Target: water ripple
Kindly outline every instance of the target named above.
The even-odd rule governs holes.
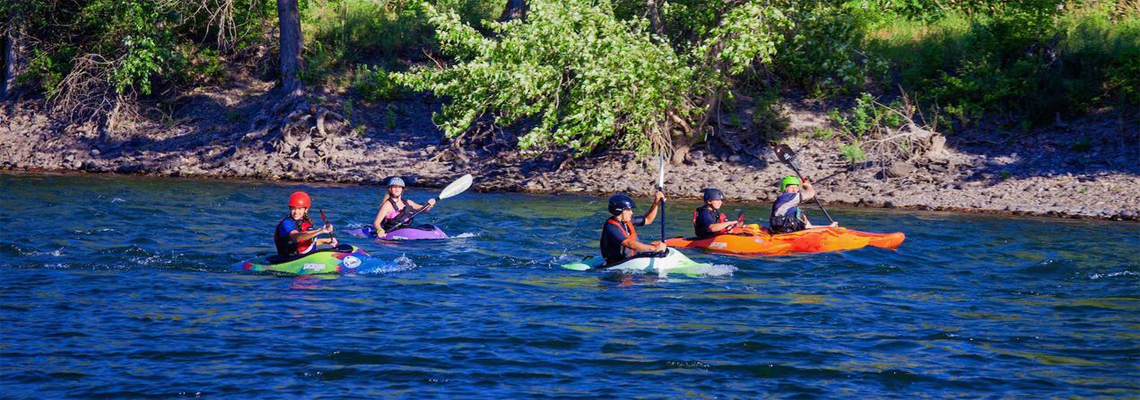
[[[909,236],[898,252],[871,248],[834,254],[772,258],[746,258],[687,252],[694,260],[712,265],[704,275],[691,277],[575,272],[557,266],[596,253],[599,226],[605,217],[604,198],[464,193],[416,219],[439,225],[459,239],[433,242],[384,243],[341,236],[341,240],[366,249],[379,263],[355,275],[286,277],[228,272],[230,264],[272,250],[271,231],[285,212],[282,202],[294,190],[307,190],[337,227],[362,226],[374,216],[379,192],[373,187],[1,174],[0,273],[0,388],[11,398],[117,397],[462,397],[732,397],[1135,397],[1140,391],[1138,328],[1140,324],[1140,236],[1135,225],[915,212],[836,210],[832,213],[849,226],[872,231],[901,230]],[[669,235],[687,234],[688,212],[696,203],[669,202]],[[767,204],[740,205],[750,215],[767,215]],[[422,201],[436,191],[411,188],[410,197]],[[640,234],[656,240],[658,227],[646,228]]]

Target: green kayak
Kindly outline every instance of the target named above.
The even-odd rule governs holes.
[[[379,264],[387,264],[387,262],[381,261],[370,256],[363,250],[351,245],[342,245],[336,248],[320,250],[301,256],[284,257],[276,255],[263,256],[233,264],[231,269],[236,271],[259,272],[267,272],[296,275],[319,274],[338,274],[355,273],[364,268],[374,269]]]

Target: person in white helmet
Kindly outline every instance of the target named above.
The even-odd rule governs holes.
[[[384,237],[386,233],[399,227],[413,224],[410,215],[426,207],[426,212],[435,205],[436,199],[430,199],[426,205],[421,205],[403,197],[405,186],[404,181],[399,177],[394,177],[389,180],[386,194],[377,214],[373,226],[377,237]]]

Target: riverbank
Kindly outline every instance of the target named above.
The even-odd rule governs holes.
[[[656,163],[625,152],[609,152],[578,160],[554,153],[527,157],[493,139],[484,145],[453,146],[431,123],[430,114],[440,106],[436,98],[414,97],[384,104],[358,104],[347,116],[351,129],[330,130],[278,146],[250,136],[250,120],[271,93],[269,84],[253,81],[208,90],[198,89],[177,101],[181,108],[159,117],[139,118],[110,134],[91,123],[74,125],[50,118],[35,100],[6,105],[0,123],[0,168],[17,171],[75,171],[166,176],[358,183],[378,183],[391,176],[403,176],[420,186],[442,186],[461,173],[474,174],[476,190],[596,194],[624,192],[646,196],[655,185]],[[1122,121],[1118,114],[1095,115],[1042,130],[1012,133],[980,128],[947,137],[945,150],[937,160],[868,168],[852,168],[839,152],[835,141],[808,138],[816,127],[827,127],[826,109],[795,105],[788,134],[782,140],[798,152],[804,175],[815,181],[826,204],[1121,220],[1140,220],[1140,140],[1136,121]],[[733,153],[709,144],[692,149],[681,164],[668,166],[666,193],[672,197],[696,198],[704,187],[720,187],[733,201],[773,201],[776,181],[791,172],[766,147]],[[316,93],[313,98],[332,109],[345,110],[346,93]]]

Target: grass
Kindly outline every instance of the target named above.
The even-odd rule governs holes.
[[[1025,114],[1037,125],[1051,123],[1058,114],[1068,115],[1085,113],[1106,105],[1140,104],[1140,7],[1122,7],[1111,0],[1067,4],[1067,9],[1042,27],[1028,28],[1007,16],[950,12],[933,21],[914,21],[895,16],[887,16],[872,24],[865,45],[869,53],[886,59],[899,83],[919,96],[921,101],[940,104],[948,114],[957,115],[960,123],[966,123],[987,113]]]

